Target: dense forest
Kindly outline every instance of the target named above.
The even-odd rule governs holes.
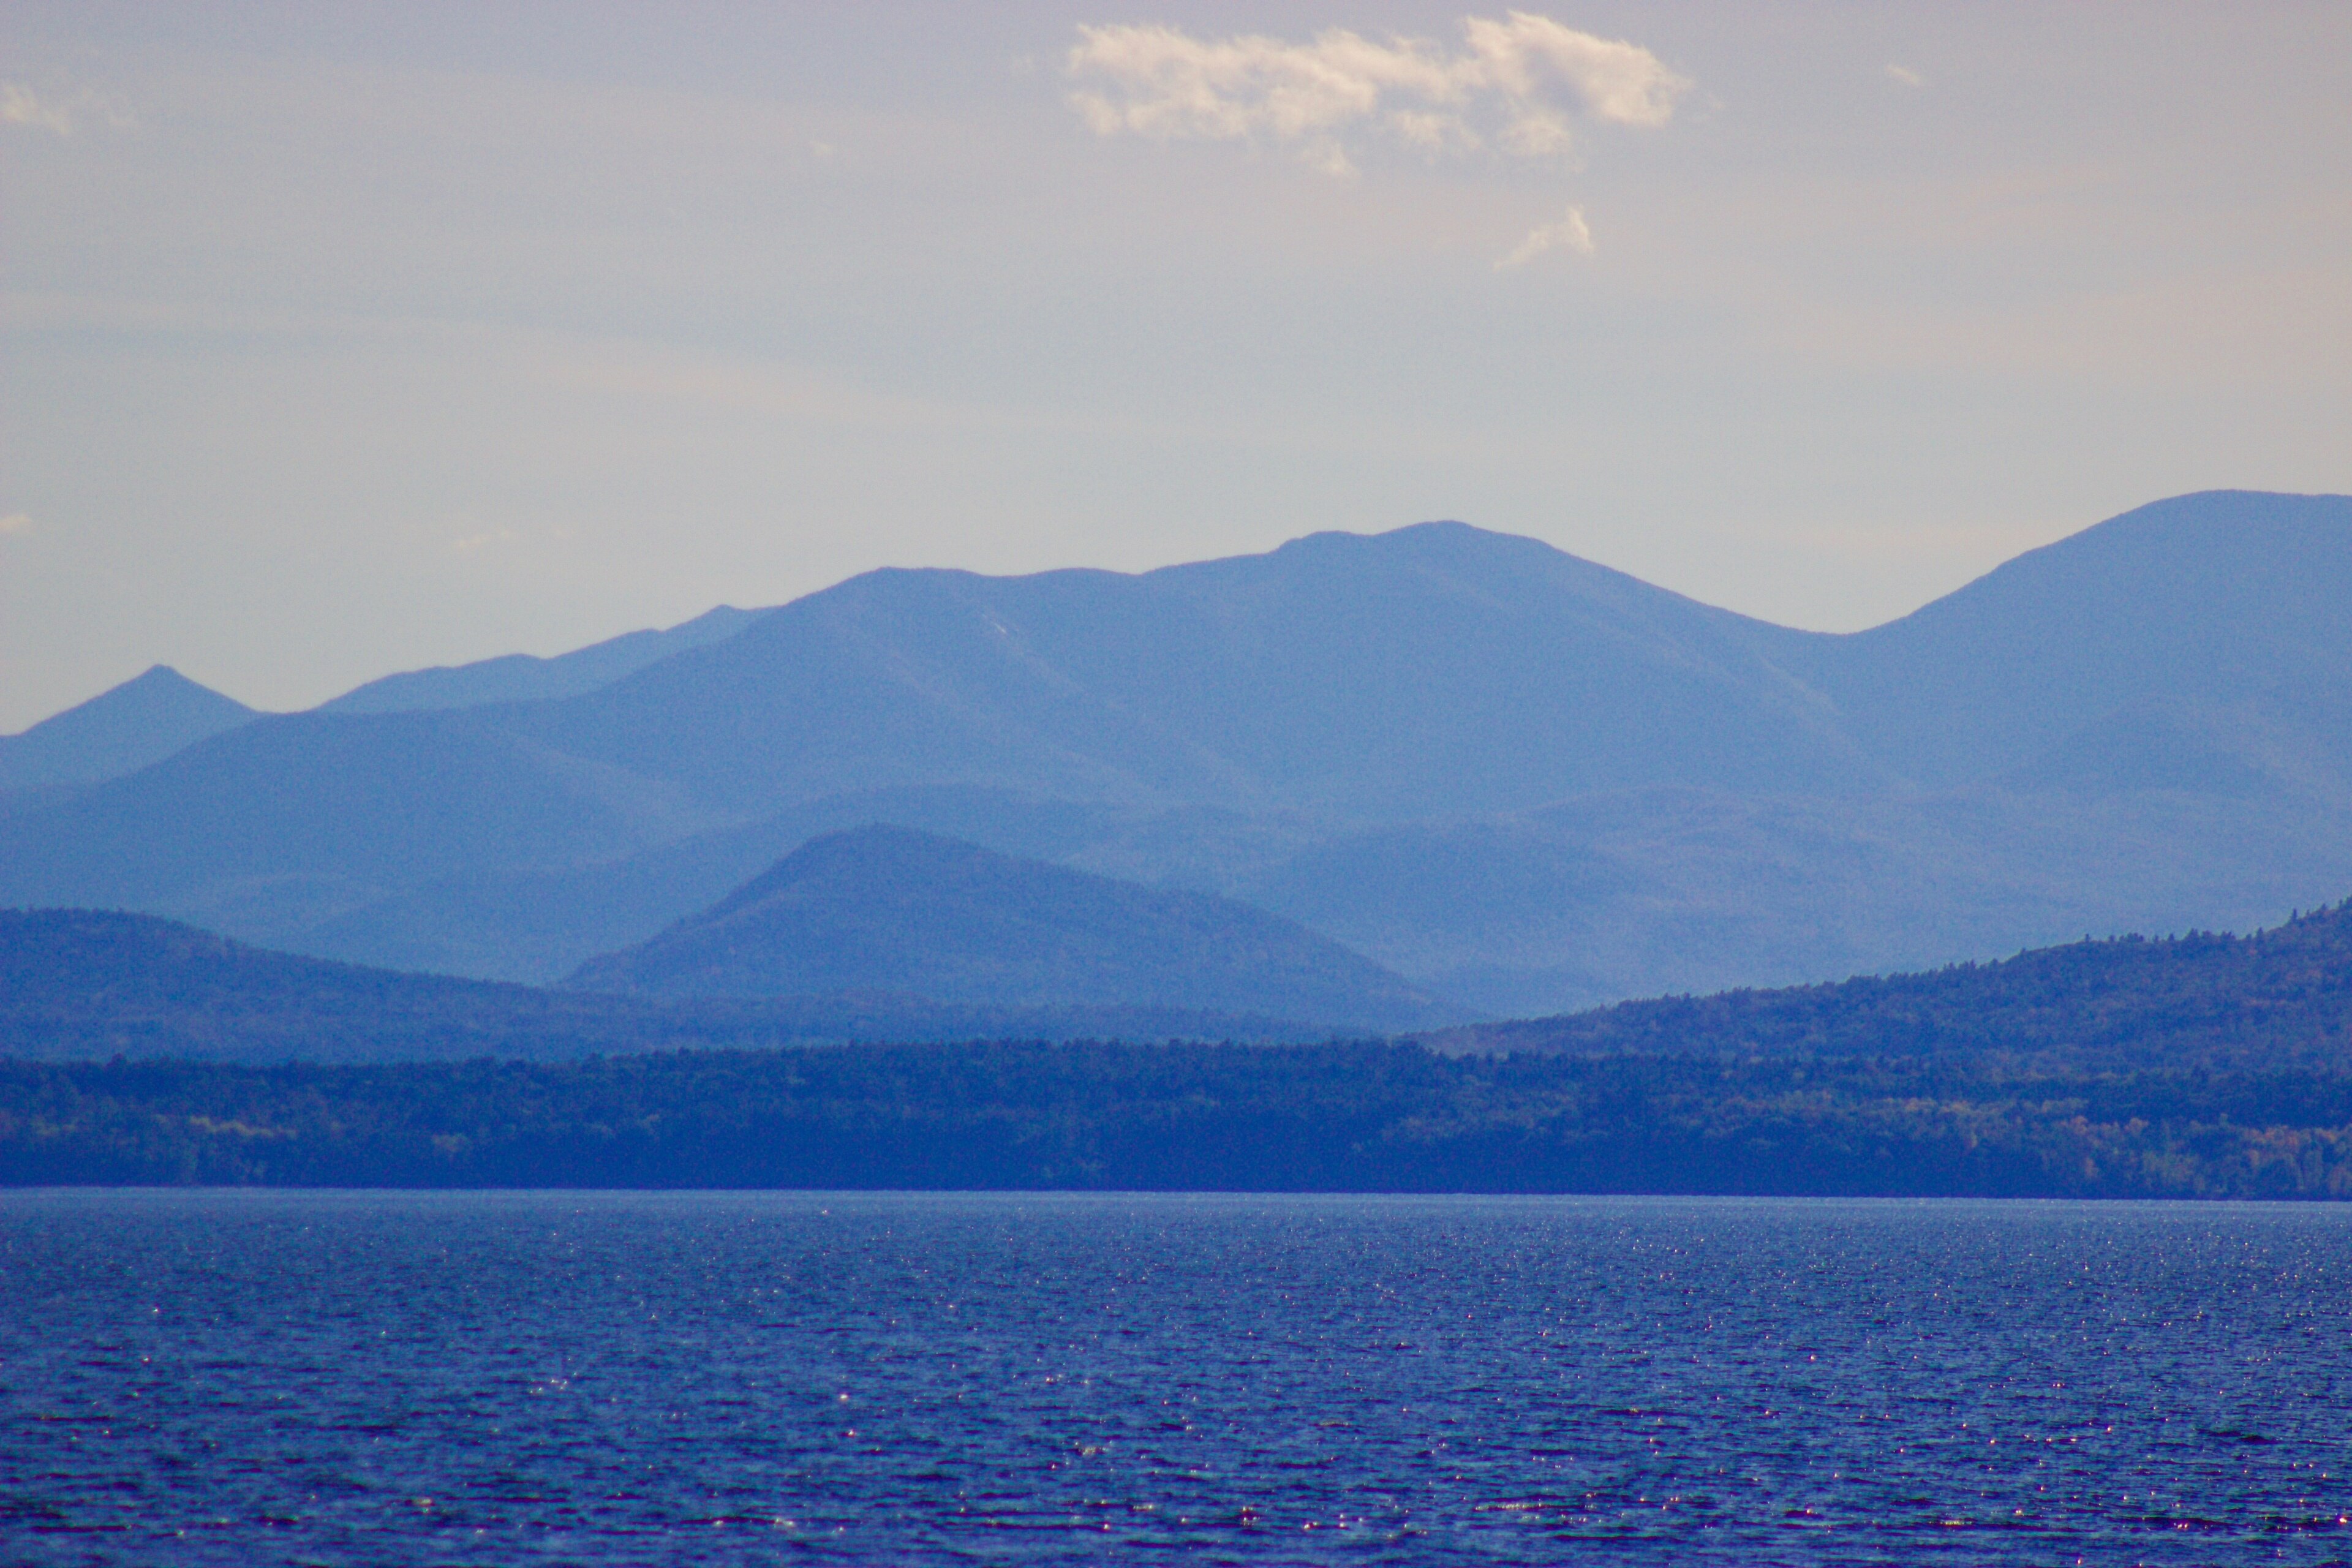
[[[511,1186],[1463,1191],[2352,1198],[2352,1075],[2341,1070],[2066,1072],[1908,1059],[1746,1059],[1682,1057],[1444,1057],[1408,1044],[1284,1047],[998,1044],[670,1052],[553,1063],[482,1061],[379,1066],[0,1062],[0,1183]]]

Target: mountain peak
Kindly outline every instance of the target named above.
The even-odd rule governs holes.
[[[879,824],[817,837],[709,909],[647,942],[583,966],[573,986],[678,995],[793,996],[878,991],[945,1003],[1165,1006],[1268,1016],[1346,1027],[1391,1031],[1443,1011],[1394,974],[1336,942],[1251,906],[1202,893],[1158,889],[998,853],[936,834]]]
[[[1832,642],[1843,671],[1822,677],[1849,710],[1875,712],[1868,726],[1919,776],[1930,782],[2019,767],[2090,721],[2151,705],[2243,703],[2278,689],[2331,689],[2343,684],[2345,607],[2352,603],[2352,497],[2217,490],[2168,498],[2119,515],[2016,558],[1905,617]]]
[[[156,664],[136,677],[14,735],[0,738],[0,791],[78,785],[123,774],[158,762],[203,740],[244,724],[257,716],[254,710],[182,675],[170,666]]]

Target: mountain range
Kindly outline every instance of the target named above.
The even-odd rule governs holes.
[[[0,736],[0,806],[47,804],[73,787],[131,773],[258,717],[256,710],[160,664],[135,678],[14,735]],[[595,689],[671,655],[730,637],[756,616],[757,612],[720,606],[671,628],[628,633],[551,658],[514,653],[462,666],[428,668],[373,679],[311,710],[318,713],[382,713],[454,709],[574,695]]]
[[[950,571],[876,571],[769,612],[722,611],[610,653],[393,677],[309,713],[244,718],[208,735],[49,774],[0,818],[0,902],[143,910],[317,957],[545,983],[688,919],[817,835],[877,823],[951,836],[1000,854],[1248,904],[1355,950],[1434,1001],[1489,1016],[1555,1012],[1643,994],[1810,982],[1990,956],[2095,932],[2258,927],[2352,886],[2352,500],[2212,491],[2155,503],[2025,555],[1903,619],[1850,636],[1800,632],[1715,609],[1534,542],[1440,522],[1376,535],[1312,534],[1268,553],[1125,574],[1076,570],[998,579]]]

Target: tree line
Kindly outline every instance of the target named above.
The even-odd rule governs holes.
[[[997,1042],[953,1046],[675,1051],[574,1060],[255,1066],[177,1060],[0,1063],[0,1183],[450,1187],[509,1186],[1631,1193],[2323,1199],[2352,1197],[2352,1073],[2342,1068],[2074,1070],[2006,1060],[1654,1056],[1450,1057],[1397,1042],[1297,1047]]]

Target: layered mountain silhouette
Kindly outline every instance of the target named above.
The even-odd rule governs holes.
[[[851,993],[769,1000],[661,997],[537,988],[339,963],[250,947],[181,923],[115,910],[0,910],[0,1058],[37,1061],[107,1058],[349,1062],[473,1058],[547,1059],[694,1048],[751,1048],[866,1041],[1193,1039],[1289,1042],[1322,1040],[1345,1031],[1292,1019],[1151,1005],[953,1004],[893,994]]]
[[[532,987],[383,971],[255,949],[176,922],[116,911],[0,910],[0,1057],[24,1062],[160,1058],[278,1063],[554,1058],[858,1041],[1313,1039],[1318,1032],[1228,1015],[1143,1007],[957,1005],[866,992],[776,999],[677,996]],[[1559,1017],[1466,1025],[1406,1037],[1447,1055],[1712,1058],[1727,1063],[1858,1058],[1991,1067],[2025,1087],[2053,1073],[2252,1074],[2252,1088],[2313,1072],[2338,1090],[2352,1040],[2352,903],[2340,903],[2242,937],[2204,931],[2153,941],[2135,936],[2031,951],[2004,961],[1797,988],[1643,1000]]]
[[[200,741],[243,725],[256,717],[253,710],[158,664],[138,677],[14,735],[0,736],[0,792],[53,789],[120,776],[161,761]]]
[[[514,985],[429,975],[403,974],[257,949],[180,923],[117,910],[0,910],[0,1054],[26,1059],[163,1056],[193,1058],[359,1060],[498,1055],[527,1058],[730,1039],[728,1032],[683,1026],[654,1005],[624,998],[581,998]]]
[[[678,652],[720,641],[738,633],[761,613],[722,605],[667,629],[630,632],[551,658],[515,653],[455,667],[436,667],[384,677],[366,683],[314,709],[322,713],[376,713],[462,708],[579,695],[598,689]]]
[[[814,834],[884,820],[1095,873],[1238,899],[1315,929],[1429,989],[1492,1015],[1553,1011],[1643,994],[1808,981],[1994,955],[2100,931],[2259,927],[2352,883],[2352,499],[2216,492],[2156,503],[2026,555],[1906,618],[1850,637],[1798,632],[1713,609],[1532,542],[1440,522],[1375,536],[1316,534],[1268,553],[1139,574],[886,571],[851,579],[582,692],[429,710],[266,716],[0,826],[0,900],[151,910],[307,953],[542,982],[694,914]]]
[[[2352,903],[2337,904],[2245,936],[2200,931],[2151,942],[2137,935],[2031,951],[2001,962],[1804,987],[1638,1001],[1573,1016],[1465,1026],[1424,1037],[1424,1043],[1449,1053],[1702,1056],[1736,1058],[1866,1056],[1980,1061],[2007,1058],[2028,1070],[2341,1070],[2352,1058]]]
[[[585,964],[570,981],[578,987],[675,995],[775,996],[864,992],[911,994],[933,1001],[1004,1005],[1131,1005],[1292,1018],[1388,1034],[1422,1026],[1447,1010],[1381,966],[1297,924],[1213,895],[1149,887],[1000,854],[933,834],[879,825],[817,837],[706,910],[640,945]]]
[[[140,676],[13,736],[0,736],[0,794],[50,793],[131,773],[258,717],[255,710],[159,664]],[[316,713],[385,713],[457,709],[582,694],[603,687],[680,651],[723,640],[741,630],[762,612],[719,606],[674,627],[628,633],[551,658],[516,653],[463,665],[408,671],[372,680],[310,710]]]

